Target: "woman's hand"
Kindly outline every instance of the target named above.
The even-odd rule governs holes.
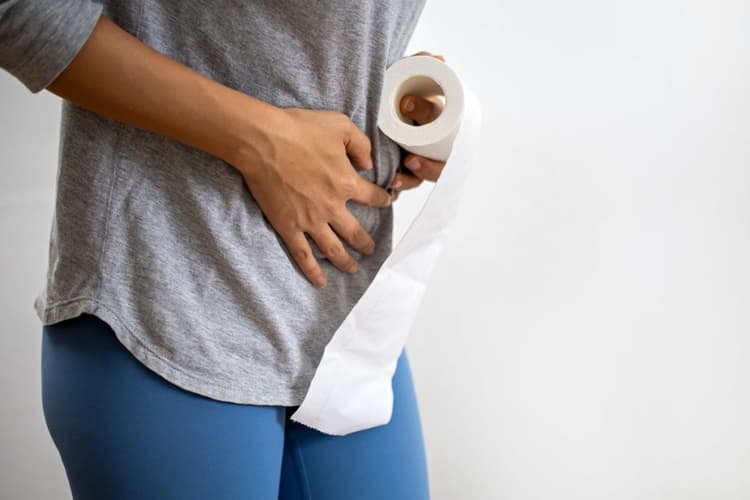
[[[329,260],[342,271],[355,272],[358,266],[356,260],[344,249],[339,236],[363,254],[372,254],[375,242],[344,205],[348,198],[372,206],[386,207],[392,202],[387,191],[361,177],[350,163],[348,156],[361,168],[372,169],[369,139],[343,113],[297,109],[282,109],[216,82],[151,48],[102,15],[91,35],[73,60],[48,88],[52,92],[100,115],[174,139],[220,158],[240,171],[246,184],[266,217],[282,237],[292,256],[308,279],[318,286],[325,286],[326,278],[303,233],[308,232]]]
[[[395,202],[401,191],[416,188],[425,180],[436,182],[446,162],[426,158],[409,152],[404,158],[404,168],[400,168],[394,177],[389,187],[392,193],[392,198]],[[443,110],[443,102],[437,95],[425,96],[404,95],[400,102],[402,114],[412,120],[414,125],[422,125],[435,120]],[[425,51],[421,51],[411,55],[428,55],[445,62],[444,56],[435,55]]]
[[[392,202],[389,193],[379,186],[366,180],[357,173],[352,164],[368,170],[373,168],[370,139],[342,112],[296,108],[278,108],[280,112],[265,129],[265,138],[254,147],[247,157],[234,163],[243,176],[246,184],[267,219],[283,239],[293,258],[309,280],[318,286],[326,286],[327,279],[303,234],[308,232],[324,255],[341,271],[352,273],[358,269],[358,263],[343,246],[339,236],[360,252],[369,255],[374,251],[375,242],[344,204],[350,199],[372,207],[387,207]]]

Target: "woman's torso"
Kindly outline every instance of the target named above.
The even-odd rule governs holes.
[[[309,240],[329,277],[327,288],[317,289],[307,281],[289,257],[281,239],[263,217],[238,172],[224,161],[164,137],[115,122],[65,102],[63,108],[56,208],[52,226],[47,284],[33,304],[45,324],[88,312],[108,320],[128,349],[150,368],[181,387],[218,399],[242,403],[299,405],[328,340],[368,285],[391,249],[392,208],[372,208],[349,202],[348,207],[377,242],[375,254],[365,257],[351,250],[361,263],[356,275],[343,274],[330,264]],[[344,113],[371,138],[374,169],[358,173],[385,188],[399,166],[400,149],[375,127],[384,69],[402,56],[423,6],[424,1],[252,1],[222,0],[210,2],[140,0],[104,2],[104,14],[151,47],[228,86],[281,107],[336,110]]]

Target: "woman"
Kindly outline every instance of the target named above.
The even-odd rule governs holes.
[[[326,435],[287,419],[302,401],[327,342],[359,298],[392,248],[392,202],[400,191],[437,179],[444,164],[407,154],[376,129],[377,109],[385,69],[402,56],[424,4],[413,0],[328,1],[319,5],[299,0],[217,1],[146,0],[132,1],[49,0],[30,2],[11,0],[0,3],[0,64],[33,92],[47,89],[63,99],[56,207],[51,231],[47,282],[33,304],[42,323],[42,399],[47,426],[62,458],[74,499],[428,499],[427,471],[418,409],[406,353],[402,352],[394,378],[394,410],[389,424],[341,436]],[[415,123],[427,123],[440,111],[439,100],[406,96],[399,105]]]

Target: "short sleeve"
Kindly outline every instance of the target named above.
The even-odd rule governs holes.
[[[103,5],[89,0],[0,0],[0,66],[18,79],[33,93],[43,90],[55,80],[75,57],[91,34],[103,10]]]

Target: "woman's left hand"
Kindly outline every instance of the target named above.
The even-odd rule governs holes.
[[[409,152],[404,158],[404,165],[397,172],[389,186],[391,190],[393,202],[397,199],[401,191],[416,188],[425,180],[435,182],[439,177],[446,162],[426,158]],[[443,101],[436,95],[424,96],[404,95],[400,103],[402,114],[413,121],[413,125],[423,125],[436,119],[440,114],[443,108]],[[425,51],[421,51],[411,55],[428,55],[445,62],[443,55],[435,55]]]

